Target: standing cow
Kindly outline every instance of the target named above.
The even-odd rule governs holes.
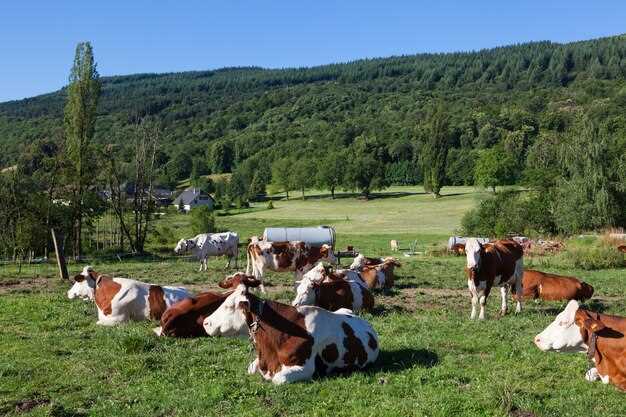
[[[181,239],[174,250],[175,254],[181,254],[190,251],[200,262],[200,267],[199,271],[207,270],[208,256],[219,256],[226,255],[228,259],[225,269],[230,267],[233,260],[235,268],[237,268],[239,237],[237,233],[231,232],[223,232],[225,233],[200,234],[191,239]]]
[[[248,275],[252,274],[257,280],[261,281],[260,290],[265,292],[262,282],[262,278],[265,270],[270,270],[278,272],[294,272],[296,280],[300,279],[304,274],[310,270],[320,261],[336,264],[337,260],[330,245],[324,244],[320,247],[312,246],[301,241],[279,242],[272,242],[261,240],[256,237],[253,237],[247,248],[247,267],[246,272]]]
[[[159,320],[166,309],[176,303],[192,295],[184,288],[149,284],[131,279],[112,277],[98,273],[91,267],[87,265],[82,273],[74,277],[74,284],[68,292],[68,298],[72,299],[77,297],[94,300],[98,311],[98,320],[96,324],[109,326],[132,320]]]
[[[472,304],[471,319],[476,318],[476,307],[480,302],[480,310],[479,319],[483,320],[485,316],[485,308],[486,300],[493,286],[500,286],[502,300],[501,315],[505,315],[507,311],[507,294],[510,287],[517,294],[523,294],[523,249],[518,243],[512,240],[499,240],[483,244],[473,237],[467,240],[465,248],[467,264],[465,269],[468,277],[468,285]],[[522,297],[517,297],[516,314],[522,311]]]
[[[352,314],[351,310],[343,309],[333,312],[314,306],[304,306],[294,307],[274,301],[261,299],[249,292],[249,288],[259,286],[260,281],[240,273],[227,278],[219,284],[222,288],[234,290],[216,311],[204,320],[204,328],[210,336],[234,336],[247,329],[256,352],[256,358],[248,367],[248,374],[260,373],[265,379],[277,384],[293,382],[312,378],[316,374],[324,375],[331,372],[361,369],[374,362],[379,354],[379,344],[378,335],[368,322]]]

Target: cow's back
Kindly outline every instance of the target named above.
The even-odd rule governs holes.
[[[515,272],[517,264],[523,257],[523,249],[518,243],[512,240],[498,240],[493,242],[485,244],[485,251],[487,264],[486,269],[496,276],[500,276],[502,281],[508,280]],[[482,262],[486,260],[481,260]]]
[[[196,297],[186,298],[174,304],[166,310],[161,319],[162,335],[174,337],[198,337],[207,335],[203,327],[203,321],[219,307],[230,293],[223,294],[211,291],[198,294]]]

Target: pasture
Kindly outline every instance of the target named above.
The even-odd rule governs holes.
[[[132,323],[114,328],[96,327],[95,305],[65,297],[68,286],[53,275],[32,279],[17,279],[5,271],[0,278],[0,415],[102,416],[285,416],[290,415],[335,416],[615,416],[626,415],[625,397],[612,386],[585,382],[586,356],[540,352],[531,341],[552,320],[565,303],[527,303],[521,315],[496,316],[500,304],[497,291],[491,292],[485,322],[469,321],[470,304],[463,270],[464,258],[423,254],[407,258],[401,256],[402,268],[397,269],[396,288],[385,294],[377,293],[375,314],[364,314],[380,335],[381,351],[377,364],[364,372],[334,376],[303,383],[275,386],[245,372],[254,354],[248,339],[209,338],[182,340],[155,337],[151,330],[157,323]],[[414,187],[399,187],[371,202],[348,197],[332,200],[324,198],[275,202],[275,208],[267,211],[264,204],[238,214],[217,217],[218,228],[237,231],[243,239],[270,226],[330,224],[337,228],[339,249],[351,244],[367,255],[390,255],[388,240],[399,239],[402,247],[416,239],[418,252],[442,248],[448,236],[459,226],[460,217],[480,196],[469,188],[444,188],[444,197],[436,200]],[[100,271],[162,284],[179,283],[198,291],[211,288],[224,276],[224,259],[210,259],[208,272],[197,272],[198,263],[168,259],[161,262],[152,260],[113,261],[94,265]],[[626,268],[588,271],[554,267],[548,259],[526,260],[526,266],[541,266],[541,270],[577,276],[595,287],[596,292],[587,307],[612,314],[626,315]],[[291,274],[267,274],[269,297],[289,303],[294,296]],[[187,233],[187,217],[178,215],[161,219],[181,234]],[[245,256],[242,250],[239,269],[245,268]],[[77,273],[81,266],[70,265],[71,273]]]

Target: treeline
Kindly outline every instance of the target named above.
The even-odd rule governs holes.
[[[539,42],[467,53],[429,54],[365,60],[303,69],[267,70],[252,67],[172,74],[143,74],[103,79],[94,139],[95,145],[120,144],[121,153],[133,154],[127,138],[130,127],[146,117],[159,123],[162,132],[156,157],[159,185],[172,187],[185,178],[197,180],[206,174],[233,173],[229,183],[208,185],[227,203],[244,204],[270,190],[292,191],[314,186],[359,191],[365,195],[392,184],[423,184],[436,195],[444,185],[480,185],[493,188],[497,185],[519,183],[533,188],[544,174],[534,167],[540,149],[562,149],[558,144],[576,137],[583,125],[593,126],[604,139],[610,156],[602,173],[612,185],[607,200],[616,214],[605,218],[608,225],[622,222],[617,206],[621,202],[617,161],[626,151],[626,83],[626,37],[620,36],[567,44]],[[0,103],[0,164],[11,166],[33,141],[53,138],[60,127],[66,91],[62,91],[17,102]],[[551,167],[550,196],[573,176],[561,155],[560,163]],[[566,227],[557,223],[553,220],[543,231],[568,232],[596,226],[596,221]]]

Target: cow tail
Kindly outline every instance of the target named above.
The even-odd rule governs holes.
[[[251,275],[251,264],[250,245],[248,245],[246,249],[246,255],[247,259],[246,268],[246,275]]]

